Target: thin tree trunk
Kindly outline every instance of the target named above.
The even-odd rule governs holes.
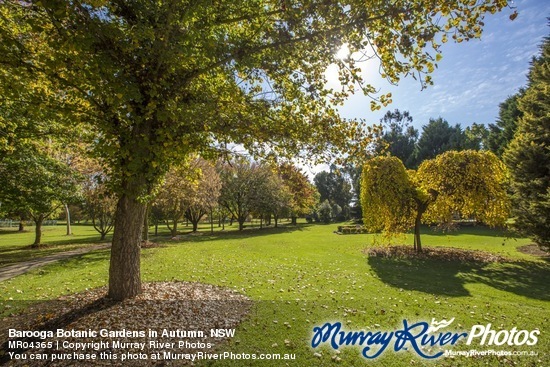
[[[172,226],[171,231],[172,237],[176,237],[177,235],[177,228],[178,224],[177,220],[175,221],[173,221],[173,228]]]
[[[211,234],[215,233],[214,232],[214,224],[213,211],[214,210],[210,209],[210,218],[211,230]]]
[[[246,219],[246,218],[241,220],[240,219],[238,220],[239,226],[239,231],[242,231],[244,228],[244,223]]]
[[[421,218],[423,214],[427,209],[430,202],[429,200],[424,202],[422,202],[418,200],[417,203],[417,213],[415,218],[414,239],[414,250],[417,252],[422,252],[420,233]]]
[[[44,218],[44,215],[41,214],[37,216],[39,217],[34,218],[35,224],[35,239],[33,244],[32,247],[39,247],[41,243],[41,238],[42,232],[41,230]]]
[[[64,204],[65,208],[66,217],[67,225],[66,231],[66,235],[72,235],[71,224],[70,213],[69,208],[67,204]]]
[[[275,224],[274,227],[277,228],[278,228],[278,216],[274,216],[274,220]]]
[[[24,226],[23,219],[20,219],[18,231],[21,232],[25,231],[24,230]]]
[[[421,240],[420,235],[420,225],[421,213],[418,213],[415,219],[414,236],[414,250],[417,252],[422,252]]]
[[[198,220],[193,220],[192,222],[193,232],[197,232],[198,228]]]
[[[142,234],[142,241],[149,241],[149,218],[150,206],[151,205],[147,204],[143,225]]]
[[[115,223],[111,253],[109,276],[109,289],[108,296],[115,300],[122,300],[134,297],[141,293],[140,260],[140,250],[142,230],[146,208],[146,204],[141,203],[124,193],[118,201],[115,219]]]

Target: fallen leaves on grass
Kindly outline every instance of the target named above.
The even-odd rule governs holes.
[[[484,263],[503,262],[507,260],[506,258],[492,253],[481,251],[466,250],[454,248],[435,248],[427,247],[423,248],[422,252],[416,252],[412,246],[387,246],[385,247],[376,247],[366,248],[365,253],[369,256],[373,257],[392,258],[400,258],[431,259],[454,262],[454,261],[463,262],[473,262]]]
[[[528,254],[539,257],[545,258],[550,260],[550,252],[546,251],[536,244],[528,244],[530,245],[526,245],[519,247],[518,246],[518,251],[522,252],[523,253]]]
[[[13,350],[8,349],[8,329],[27,330],[52,330],[55,335],[58,329],[83,331],[92,330],[99,334],[103,329],[109,331],[133,331],[142,332],[144,336],[112,337],[99,336],[83,338],[69,335],[67,336],[25,341],[42,342],[46,341],[59,342],[58,349],[21,349],[17,353],[30,354],[44,353],[71,354],[75,352],[96,354],[98,359],[79,361],[88,365],[128,365],[129,361],[121,362],[121,355],[142,353],[148,356],[157,353],[164,357],[164,352],[181,354],[201,352],[208,353],[212,352],[228,338],[211,336],[210,329],[232,329],[238,325],[250,309],[251,301],[244,296],[228,289],[200,283],[178,282],[143,283],[143,292],[137,297],[120,302],[115,302],[106,298],[106,288],[100,288],[81,293],[63,297],[56,301],[43,302],[30,307],[21,315],[4,318],[0,330],[0,364],[7,362],[12,366],[28,365],[30,358],[9,361],[8,352]],[[149,359],[136,359],[131,361],[131,366],[168,365],[178,365],[190,364],[190,360],[163,358],[159,361]],[[75,360],[57,361],[53,362],[49,359],[44,361],[33,360],[33,366],[67,366],[75,364]],[[70,349],[71,343],[94,342],[97,347],[89,346],[81,350]],[[118,355],[117,360],[100,358],[100,354],[104,355]],[[172,344],[152,344],[152,341]],[[125,347],[117,347],[116,341]],[[152,336],[151,331],[156,332],[157,336]],[[98,345],[101,341],[108,344]]]
[[[141,243],[141,247],[142,249],[149,248],[165,247],[165,245],[162,245],[158,243],[150,241],[142,241]]]

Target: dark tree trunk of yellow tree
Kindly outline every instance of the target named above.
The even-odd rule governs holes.
[[[421,218],[422,214],[421,213],[417,213],[417,215],[415,219],[414,236],[414,250],[417,252],[422,252],[421,239],[420,232]]]

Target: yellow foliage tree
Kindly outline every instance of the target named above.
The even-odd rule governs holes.
[[[402,232],[414,227],[414,246],[417,251],[421,251],[420,226],[421,222],[434,223],[449,223],[455,214],[475,219],[492,226],[503,224],[509,216],[509,200],[506,193],[507,176],[505,166],[493,153],[467,150],[462,152],[450,151],[422,163],[417,171],[407,171],[399,159],[391,156],[373,158],[366,163],[363,169],[361,202],[363,206],[364,223],[369,231],[383,231],[387,233]]]

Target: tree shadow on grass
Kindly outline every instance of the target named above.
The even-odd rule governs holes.
[[[465,270],[467,270],[463,264],[446,262],[433,260],[426,260],[410,258],[393,258],[369,256],[368,261],[370,266],[384,283],[403,289],[433,294],[456,297],[463,296],[469,296],[470,294],[464,286],[464,280],[457,276]]]
[[[383,282],[395,287],[449,297],[471,296],[470,292],[465,288],[465,284],[472,283],[481,283],[496,289],[539,300],[550,300],[550,285],[548,281],[550,277],[550,266],[543,262],[517,261],[494,262],[458,261],[453,261],[437,259],[425,259],[396,257],[383,257],[369,256],[368,263]]]
[[[12,235],[18,233],[24,233],[29,232],[31,231],[25,230],[22,232],[20,232],[17,228],[9,229],[2,228],[1,230],[0,228],[0,236],[5,235]]]
[[[519,261],[512,262],[489,264],[481,268],[474,268],[469,272],[462,275],[466,282],[471,283],[483,283],[496,289],[512,293],[534,299],[550,301],[550,285],[548,281],[550,278],[550,266],[546,263],[541,262]]]

